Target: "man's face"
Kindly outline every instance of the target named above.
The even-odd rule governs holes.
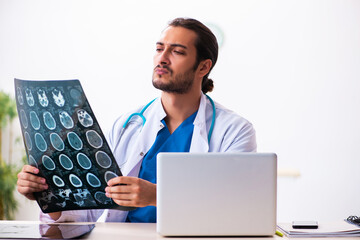
[[[183,27],[168,27],[162,34],[156,45],[156,53],[154,57],[154,62],[153,83],[154,87],[163,91],[167,92],[183,94],[189,92],[189,91],[193,85],[196,70],[194,70],[196,59],[196,54],[195,41],[197,37],[196,33]]]

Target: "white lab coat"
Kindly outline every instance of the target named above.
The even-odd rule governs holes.
[[[204,94],[202,94],[197,115],[194,121],[194,129],[190,148],[190,152],[256,152],[256,142],[255,131],[251,123],[245,119],[215,102],[216,113],[216,117],[210,144],[208,142],[208,132],[212,123],[213,109],[211,103]],[[107,140],[118,164],[124,176],[138,176],[143,158],[155,141],[158,131],[164,127],[161,121],[166,115],[159,97],[149,106],[143,114],[146,120],[144,126],[141,117],[133,117],[124,131],[122,126],[132,113],[126,114],[117,119],[114,124],[112,130],[109,134]],[[83,222],[96,221],[104,210],[80,210],[78,211],[65,211],[56,222],[72,221]],[[127,215],[127,211],[113,210],[109,210],[106,221],[113,222],[120,222],[125,221]],[[47,214],[41,214],[40,219],[44,221],[51,221]],[[141,107],[134,112],[140,112],[143,107]]]

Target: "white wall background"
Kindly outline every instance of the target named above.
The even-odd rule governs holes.
[[[293,168],[300,170],[301,178],[278,178],[278,221],[288,221],[299,219],[338,220],[353,214],[360,214],[360,173],[360,159],[359,155],[360,141],[360,0],[303,0],[253,1],[186,0],[178,1],[138,0],[129,1],[115,0],[0,0],[0,88],[13,93],[13,78],[32,79],[80,79],[104,132],[109,129],[113,120],[120,114],[148,101],[159,94],[151,85],[152,60],[156,41],[168,21],[179,16],[192,17],[220,27],[224,34],[224,41],[217,64],[211,76],[215,81],[215,91],[210,94],[215,100],[232,109],[252,122],[257,130],[258,152],[277,152],[280,169]],[[36,205],[24,202],[17,219],[37,219]]]

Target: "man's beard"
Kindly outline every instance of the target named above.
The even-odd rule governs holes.
[[[170,75],[170,80],[166,83],[162,82],[161,80],[162,76],[158,77],[159,79],[158,81],[154,81],[154,75],[152,81],[154,87],[165,92],[183,94],[188,93],[192,86],[194,81],[195,71],[191,69],[184,73],[177,74],[173,77],[173,72],[170,68],[166,66],[162,66],[164,68],[168,70]]]

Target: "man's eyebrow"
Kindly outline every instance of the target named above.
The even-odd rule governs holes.
[[[177,44],[173,43],[174,44],[170,44],[170,46],[175,47],[180,47],[186,49],[188,48],[186,46],[181,44]],[[160,45],[163,46],[166,45],[162,42],[157,42],[156,45]]]

